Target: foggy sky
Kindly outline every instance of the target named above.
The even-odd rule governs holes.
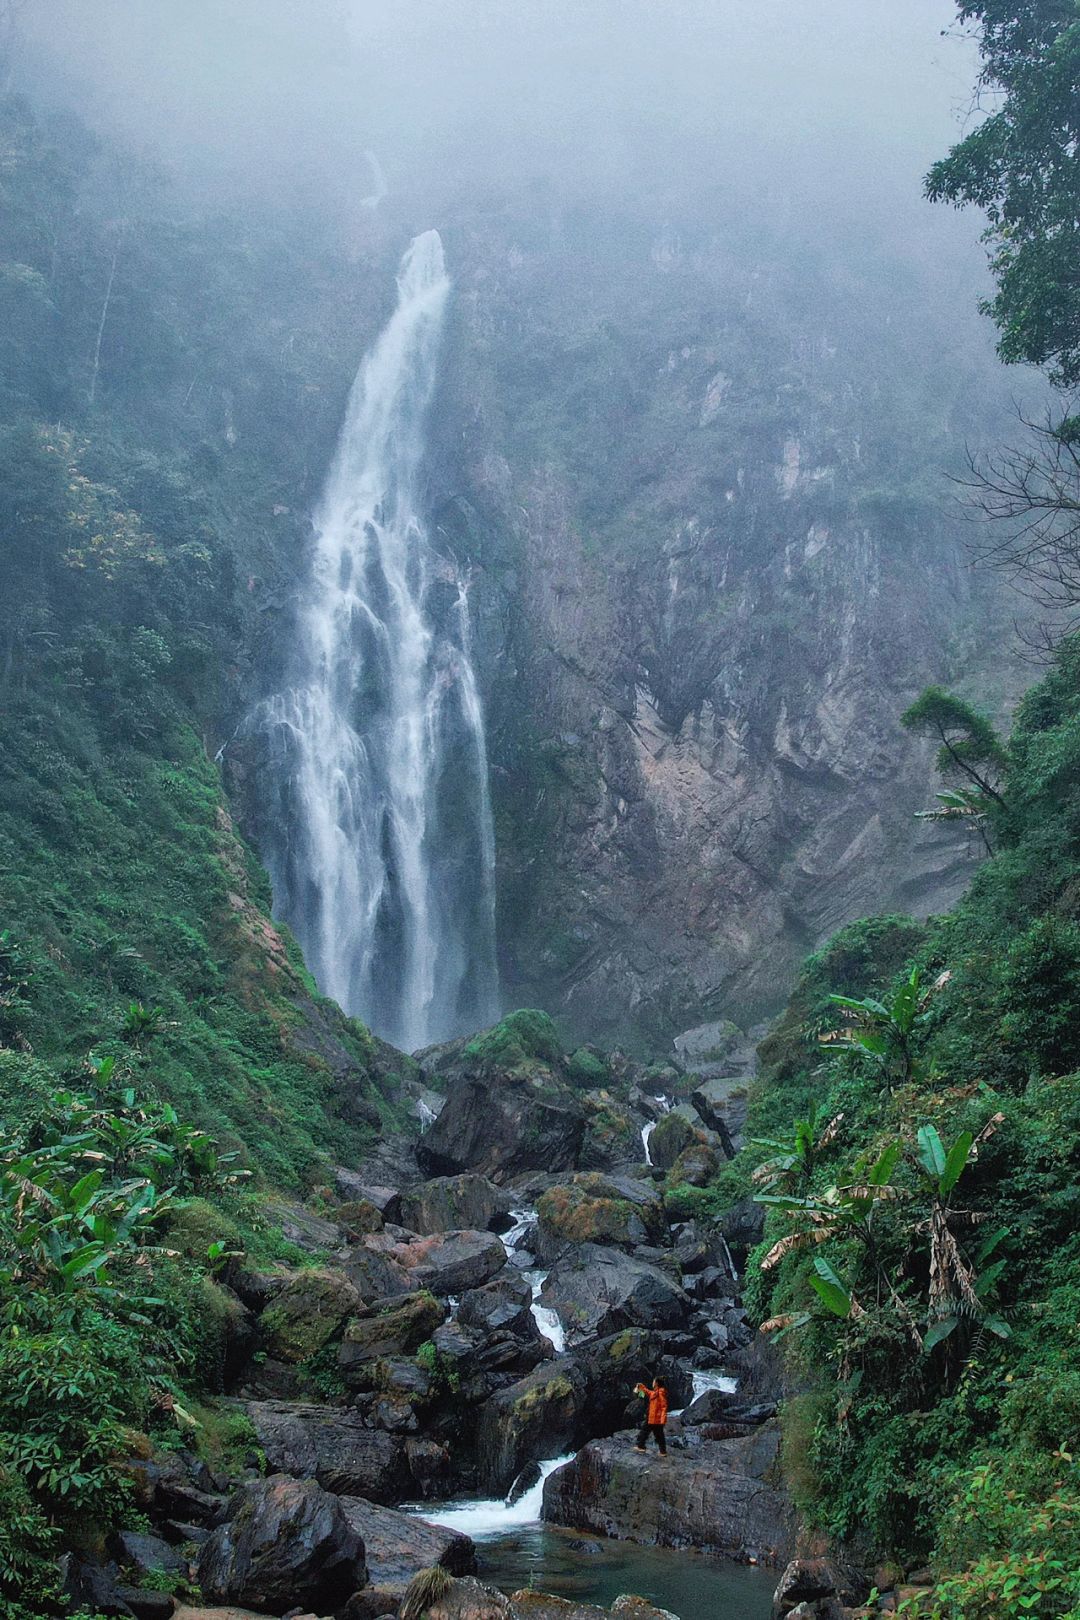
[[[90,125],[156,158],[202,189],[245,187],[266,196],[318,196],[331,208],[348,208],[373,188],[366,151],[374,152],[394,198],[421,197],[433,210],[468,188],[551,182],[570,195],[651,199],[692,197],[696,189],[720,183],[757,196],[888,217],[896,208],[918,215],[922,174],[961,132],[976,67],[973,46],[952,33],[953,0],[27,0],[15,81],[78,111]]]

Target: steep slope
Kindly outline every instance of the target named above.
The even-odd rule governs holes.
[[[995,709],[1025,678],[1000,657],[1010,614],[993,582],[972,579],[944,474],[965,443],[994,432],[1002,383],[970,318],[908,260],[908,243],[878,259],[873,241],[813,244],[745,218],[659,228],[648,212],[595,219],[567,209],[532,219],[511,204],[472,219],[449,242],[459,284],[457,333],[443,406],[444,455],[433,485],[456,491],[438,514],[451,543],[475,558],[500,834],[503,970],[513,998],[558,1007],[582,1030],[666,1040],[681,1025],[720,1011],[751,1018],[770,1008],[804,951],[848,917],[893,904],[925,915],[954,899],[971,873],[964,847],[935,835],[910,839],[910,815],[924,800],[928,756],[901,735],[894,717],[929,677],[965,681]],[[937,247],[965,281],[970,267],[946,238]]]

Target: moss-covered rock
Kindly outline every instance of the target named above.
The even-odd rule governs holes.
[[[674,1111],[665,1115],[659,1120],[650,1136],[649,1147],[652,1164],[664,1169],[670,1169],[682,1152],[695,1141],[695,1132],[688,1120],[681,1114]]]
[[[350,1279],[341,1271],[329,1269],[300,1271],[292,1276],[263,1313],[260,1324],[263,1339],[269,1352],[277,1359],[294,1365],[308,1360],[315,1355],[338,1333],[346,1319],[355,1313],[361,1304],[360,1296]]]
[[[413,1353],[430,1338],[446,1317],[446,1309],[431,1293],[422,1290],[398,1301],[358,1313],[347,1325],[339,1352],[339,1365],[344,1381],[352,1387],[367,1387],[370,1382],[371,1364],[383,1358],[408,1356]]]
[[[626,1187],[595,1173],[575,1176],[572,1180],[550,1188],[538,1201],[538,1251],[544,1259],[550,1259],[567,1246],[588,1243],[629,1250],[654,1240],[661,1232],[664,1224],[662,1206],[649,1189],[631,1200]]]

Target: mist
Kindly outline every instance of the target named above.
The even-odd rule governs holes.
[[[35,0],[19,15],[13,79],[41,99],[76,111],[96,132],[164,165],[200,198],[248,194],[349,219],[386,191],[391,209],[433,224],[467,198],[541,184],[563,197],[646,211],[662,219],[720,193],[744,209],[815,222],[812,228],[894,232],[899,214],[906,233],[948,234],[947,214],[921,201],[921,175],[963,127],[974,77],[973,48],[953,28],[952,0],[912,0],[900,8],[879,0],[632,0],[322,0]],[[967,217],[961,235],[973,242],[979,222]]]

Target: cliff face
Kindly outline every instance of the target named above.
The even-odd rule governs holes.
[[[953,681],[997,708],[1016,680],[1001,655],[1009,613],[995,582],[971,577],[944,473],[967,436],[985,436],[990,418],[965,417],[965,401],[1001,390],[973,330],[947,336],[948,311],[927,306],[920,285],[887,286],[869,270],[838,290],[821,264],[786,278],[746,245],[660,233],[553,229],[524,244],[505,219],[478,222],[457,241],[459,315],[440,406],[433,496],[448,543],[474,560],[472,589],[487,695],[500,861],[500,934],[506,999],[543,1004],[594,1035],[662,1039],[706,1015],[753,1019],[777,1005],[802,954],[847,919],[887,908],[924,914],[947,906],[971,875],[971,850],[956,836],[911,820],[933,795],[932,759],[898,728],[897,715],[929,680]]]

